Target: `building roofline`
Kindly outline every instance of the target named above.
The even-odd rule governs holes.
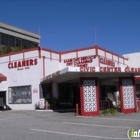
[[[15,27],[4,23],[0,22],[0,28],[2,28],[12,31],[23,34],[29,36],[40,39],[41,38],[40,35],[30,32],[26,30],[24,30],[20,28]]]
[[[103,51],[111,54],[126,60],[128,60],[128,58],[123,57],[125,56],[120,56],[120,55],[108,50],[104,48],[102,48],[97,45],[93,46],[92,46],[81,48],[76,49],[72,50],[64,51],[60,53],[63,54],[75,52],[87,50],[94,49],[102,50]]]
[[[27,49],[21,51],[13,52],[6,54],[0,55],[0,57],[5,57],[6,56],[13,55],[21,53],[26,52],[37,50],[41,50],[46,51],[51,53],[55,53],[60,55],[61,53],[61,55],[64,54],[75,52],[83,51],[86,50],[95,49],[104,51],[105,53],[109,53],[116,56],[125,60],[128,60],[128,58],[126,58],[123,56],[121,56],[113,52],[109,51],[104,48],[102,48],[97,45],[93,46],[77,49],[71,50],[60,52],[45,48],[43,48],[39,46],[35,48],[31,48]]]

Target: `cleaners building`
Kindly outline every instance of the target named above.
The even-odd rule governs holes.
[[[122,112],[127,113],[136,112],[136,102],[140,97],[140,81],[139,83],[140,68],[139,64],[135,63],[140,55],[140,53],[128,54],[121,56],[104,49],[96,45],[97,46],[93,46],[64,52],[58,52],[43,48],[40,47],[27,49],[22,51],[17,52],[13,52],[9,54],[0,55],[0,102],[2,107],[14,110],[34,110],[37,103],[43,98],[46,100],[48,100],[52,109],[74,109],[76,104],[78,104],[81,110],[81,114],[86,116],[91,115],[99,115],[99,111],[103,109],[107,105],[106,102],[108,100],[114,103],[114,106],[119,105]]]

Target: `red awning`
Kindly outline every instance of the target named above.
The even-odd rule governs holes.
[[[0,73],[0,81],[7,81],[7,77],[4,75]]]
[[[138,81],[140,80],[140,77],[135,77],[135,80]]]

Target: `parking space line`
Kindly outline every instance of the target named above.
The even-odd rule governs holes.
[[[8,118],[0,119],[0,121],[7,120],[20,119],[33,118],[40,117],[44,117],[55,116],[53,115],[35,115],[37,116],[32,116],[20,117],[16,117]]]
[[[91,135],[85,135],[77,134],[67,133],[55,131],[44,130],[38,129],[29,129],[32,131],[44,132],[49,133],[58,134],[62,135],[75,136],[84,137],[91,138],[95,138],[106,139],[110,140],[108,139],[115,140],[128,140],[128,138],[122,138],[108,137],[99,136]]]
[[[140,120],[135,120],[137,119],[133,120],[135,119],[125,119],[113,118],[103,118],[97,117],[99,118],[95,117],[91,117],[79,116],[75,116],[81,118],[96,119],[104,119],[108,120],[106,119],[113,120],[117,120],[122,121],[120,120],[125,121],[140,121]]]
[[[114,127],[119,128],[127,128],[127,129],[131,127],[116,126],[103,125],[91,124],[79,123],[65,122],[61,122],[67,124],[81,125],[95,126],[102,127],[112,127],[116,128]]]

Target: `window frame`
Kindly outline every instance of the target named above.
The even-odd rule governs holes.
[[[21,86],[12,86],[8,87],[8,99],[8,104],[32,104],[32,90],[32,86],[30,85],[23,85]],[[22,102],[18,103],[13,103],[12,98],[12,92],[11,95],[11,100],[9,100],[10,99],[9,96],[10,92],[9,94],[9,88],[18,88],[19,87],[30,87],[31,97],[31,98],[29,98],[31,101],[31,102],[25,102],[27,103]],[[20,97],[19,99],[21,99]]]

